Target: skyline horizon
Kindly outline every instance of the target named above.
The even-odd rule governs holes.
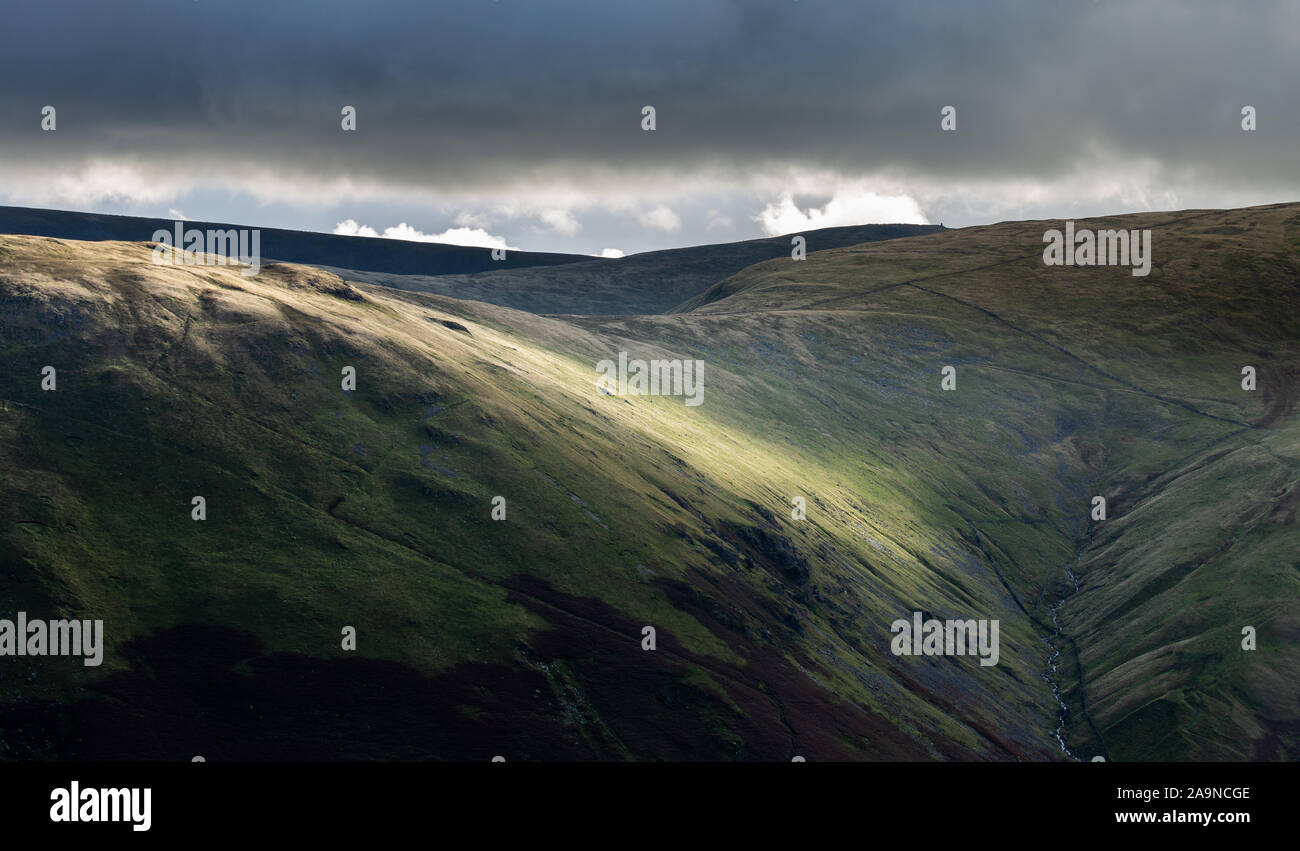
[[[143,3],[124,12],[82,0],[16,6],[0,39],[0,145],[0,204],[213,221],[254,221],[270,227],[497,248],[613,256],[866,223],[965,225],[1175,209],[1234,209],[1300,198],[1300,167],[1289,140],[1300,134],[1300,95],[1287,83],[1300,73],[1300,7],[1277,0],[1262,0],[1247,14],[1209,2],[1042,4],[995,0],[977,7],[772,1],[668,0],[634,7],[594,6],[582,0],[445,5],[392,0],[364,9],[328,0],[304,15],[297,5]],[[179,42],[157,36],[156,22],[204,37]]]
[[[583,256],[593,259],[620,259],[644,254],[792,237],[805,233],[828,230],[877,226],[921,224],[951,231],[1008,224],[1038,222],[1075,222],[1147,214],[1246,210],[1270,208],[1300,203],[1299,197],[1292,200],[1270,201],[1231,207],[1168,207],[1111,211],[1089,215],[1068,215],[988,220],[951,227],[942,222],[857,221],[726,240],[675,243],[642,251],[614,255],[552,250],[522,246],[507,247],[506,251],[515,253]],[[263,223],[251,220],[225,220],[213,217],[183,217],[112,212],[103,210],[0,204],[0,209],[26,210],[76,215],[97,216],[207,225],[225,225],[291,232],[321,236],[384,240],[412,245],[426,244],[493,250],[501,247],[458,242],[442,239],[413,239],[379,233],[341,233],[337,229],[330,231]]]

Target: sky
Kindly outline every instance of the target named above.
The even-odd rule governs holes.
[[[607,256],[873,222],[943,223],[951,228],[1014,219],[1052,219],[1148,210],[1245,206],[1300,199],[1300,2],[955,0],[401,0],[170,0],[6,0],[0,34],[0,204],[163,217]],[[355,108],[356,130],[343,130],[343,108]],[[945,106],[955,109],[955,130],[942,129]],[[1243,130],[1243,108],[1255,110],[1255,130]],[[655,129],[643,129],[645,106],[654,107]],[[46,106],[54,107],[54,130],[42,129]]]

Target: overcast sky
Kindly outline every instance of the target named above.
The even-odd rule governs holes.
[[[1300,2],[1176,2],[899,0],[888,3],[821,0],[256,0],[85,1],[5,0],[0,38],[0,203],[207,220],[595,254],[725,241],[864,222],[942,222],[950,227],[1022,218],[1054,218],[1157,209],[1242,206],[1300,199]],[[356,132],[340,128],[343,106],[357,109]],[[941,130],[941,109],[956,107],[956,131]],[[1257,110],[1257,130],[1242,131],[1242,107]],[[40,127],[46,104],[57,108],[55,131]],[[641,129],[645,105],[656,108],[656,130]]]

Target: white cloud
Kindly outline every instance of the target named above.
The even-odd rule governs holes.
[[[387,228],[380,234],[374,228],[358,224],[354,219],[348,219],[335,225],[333,233],[339,235],[378,237],[408,241],[448,244],[471,247],[500,248],[516,251],[521,249],[507,244],[504,238],[489,233],[481,228],[454,227],[437,234],[427,234],[403,222]]]
[[[673,232],[679,230],[682,224],[681,218],[672,209],[662,205],[642,214],[639,218],[640,223],[647,228],[661,230],[665,232]]]
[[[168,173],[131,161],[112,161],[95,158],[77,164],[24,162],[21,156],[0,165],[0,194],[8,203],[26,206],[90,210],[101,205],[118,205],[157,208],[164,204],[173,204],[195,185],[191,176],[183,173]]]
[[[716,210],[709,210],[706,228],[708,230],[722,229],[727,230],[733,229],[734,223],[732,219]]]
[[[168,213],[168,217],[174,220],[189,221],[192,220],[177,208],[169,208]]]
[[[796,206],[790,193],[783,194],[779,200],[769,203],[754,220],[759,222],[769,237],[818,228],[877,223],[903,223],[928,224],[927,220],[916,201],[908,195],[882,195],[859,188],[836,189],[830,201],[820,208],[811,207],[804,211]]]
[[[461,227],[448,229],[441,234],[427,234],[409,225],[405,221],[385,229],[382,234],[384,238],[421,242],[441,242],[448,241],[440,237],[455,233],[470,235],[487,234],[482,229]]]
[[[378,237],[379,235],[374,229],[367,226],[359,225],[354,219],[348,219],[344,221],[337,223],[332,232],[333,234],[338,235],[373,237]]]
[[[603,258],[608,258],[615,259],[623,257],[625,253],[621,250],[616,248],[604,248],[599,256]]]
[[[567,236],[574,236],[581,228],[580,222],[568,211],[561,209],[550,209],[540,213],[539,218],[548,228]]]

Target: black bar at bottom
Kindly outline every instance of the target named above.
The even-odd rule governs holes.
[[[846,828],[866,841],[878,830],[918,831],[934,839],[989,835],[989,831],[1045,830],[1058,837],[1143,835],[1182,838],[1194,831],[1210,839],[1231,841],[1249,829],[1285,827],[1293,817],[1292,793],[1300,776],[1296,764],[1074,764],[624,764],[250,764],[186,763],[86,764],[0,764],[0,821],[8,839],[31,833],[68,840],[243,837],[271,834],[336,840],[349,835],[402,836],[405,832],[447,842],[466,831],[485,840],[613,837],[611,825],[627,840],[680,842],[694,830],[770,839],[777,832],[815,842],[826,830]],[[149,830],[135,830],[137,808],[119,821],[85,822],[80,814],[111,816],[113,803],[126,797],[100,789],[149,789]],[[70,820],[73,791],[80,801],[77,821]]]

